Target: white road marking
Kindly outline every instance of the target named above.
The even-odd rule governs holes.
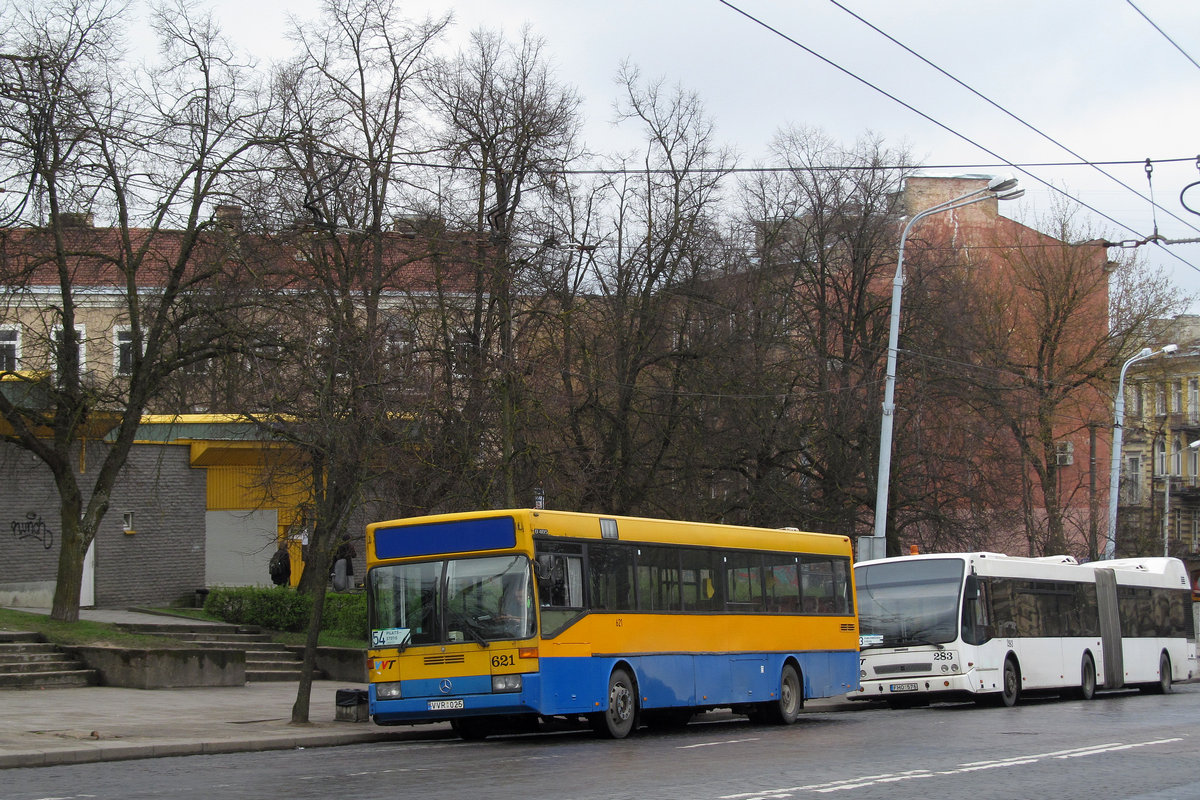
[[[801,792],[828,793],[904,781],[925,779],[938,776],[962,774],[983,770],[1028,765],[1047,759],[1065,759],[1092,756],[1117,751],[1168,744],[1183,741],[1182,737],[1171,738],[1132,743],[1108,743],[1079,748],[1018,756],[1003,759],[964,763],[953,769],[939,770],[918,769],[902,772],[871,775],[823,783],[720,796],[719,800],[780,800]]]
[[[704,747],[717,746],[757,741],[759,741],[761,737],[756,737],[752,738],[720,741],[681,746],[676,749],[690,749]]]

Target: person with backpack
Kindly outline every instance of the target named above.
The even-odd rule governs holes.
[[[269,573],[273,583],[279,586],[290,585],[291,559],[285,542],[280,542],[276,551],[272,556],[268,565]]]

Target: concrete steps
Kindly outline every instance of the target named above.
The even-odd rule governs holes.
[[[89,668],[76,657],[61,650],[36,633],[0,631],[0,689],[11,688],[56,688],[98,685],[99,681],[98,671]]]
[[[205,623],[152,623],[121,625],[123,629],[133,632],[169,636],[178,640],[191,642],[210,649],[240,650],[245,652],[246,680],[250,682],[281,681],[298,681],[301,674],[302,659],[284,645],[273,643],[270,635],[253,626]],[[314,678],[323,680],[324,674],[315,670]]]

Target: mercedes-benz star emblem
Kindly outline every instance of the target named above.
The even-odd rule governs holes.
[[[439,690],[444,694],[450,694],[453,688],[451,680],[447,679],[442,679],[439,684]]]

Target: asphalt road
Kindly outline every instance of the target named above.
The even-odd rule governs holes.
[[[729,715],[711,714],[679,731],[643,731],[623,741],[599,741],[583,730],[497,737],[468,744],[438,733],[409,742],[217,756],[198,756],[4,771],[0,799],[19,800],[245,798],[494,798],[743,800],[834,796],[848,800],[923,798],[1056,798],[1135,798],[1145,800],[1200,798],[1200,684],[1188,684],[1168,695],[1102,694],[1094,701],[1030,700],[1014,708],[981,708],[968,704],[896,710],[879,707],[806,714],[792,727],[759,727]]]

